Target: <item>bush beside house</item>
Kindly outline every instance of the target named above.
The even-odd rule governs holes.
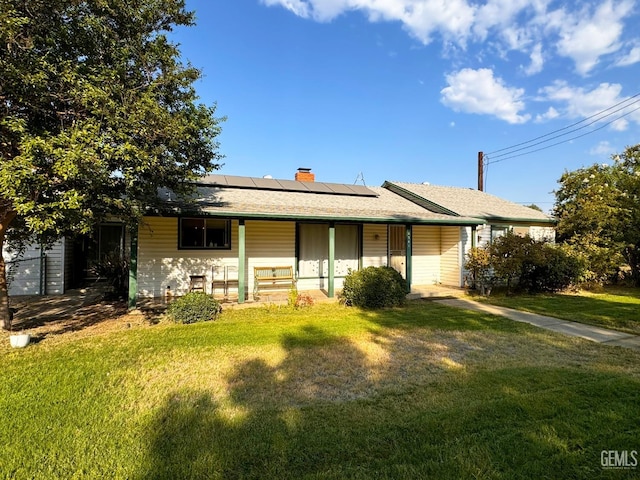
[[[174,322],[186,324],[215,320],[222,311],[222,308],[219,302],[203,292],[190,292],[171,303],[167,310],[167,314]]]
[[[396,270],[390,267],[375,267],[371,266],[357,271],[350,271],[344,281],[341,299],[346,305],[351,305],[371,309],[387,307],[393,307],[402,305],[405,301],[408,288],[406,282]]]
[[[505,235],[497,238],[485,247],[473,247],[467,255],[465,267],[470,273],[471,287],[480,290],[481,294],[489,293],[493,284],[501,284],[506,286],[508,293],[514,288],[531,293],[560,291],[578,283],[584,270],[584,263],[569,250],[564,247],[532,239],[529,235],[521,236],[510,232]]]

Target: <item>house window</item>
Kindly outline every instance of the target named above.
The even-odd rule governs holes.
[[[513,229],[513,233],[516,235],[523,237],[524,237],[531,234],[530,233],[529,227],[514,227]]]
[[[298,270],[300,278],[328,278],[329,240],[329,226],[325,224],[299,224],[299,259]],[[338,224],[335,228],[335,259],[334,275],[339,277],[347,275],[349,269],[357,270],[359,265],[360,248],[359,241],[360,235],[358,225],[350,225]]]
[[[98,235],[98,257],[101,262],[111,255],[122,256],[124,252],[124,226],[120,224],[104,224],[99,226]]]
[[[202,218],[181,218],[179,224],[179,247],[182,249],[230,249],[231,245],[230,238],[231,224],[230,220],[224,219]]]
[[[492,241],[507,234],[510,230],[510,227],[506,226],[493,226],[492,224],[491,229],[491,239]]]

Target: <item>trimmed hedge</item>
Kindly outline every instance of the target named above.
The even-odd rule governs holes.
[[[390,267],[368,267],[361,270],[355,271],[350,271],[344,281],[341,299],[345,304],[374,309],[378,308],[399,306],[404,304],[406,300],[407,288],[407,283],[397,271]]]
[[[190,292],[171,303],[167,310],[167,314],[174,322],[179,323],[188,324],[213,320],[222,312],[222,308],[219,302],[205,293],[201,292]]]

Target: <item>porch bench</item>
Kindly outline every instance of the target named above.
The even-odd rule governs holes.
[[[260,292],[265,289],[282,289],[285,287],[288,289],[297,285],[292,266],[287,266],[265,267],[261,266],[259,267],[254,267],[254,287],[253,292],[254,298],[259,298]]]

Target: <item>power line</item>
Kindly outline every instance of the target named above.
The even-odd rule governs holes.
[[[562,128],[534,138],[533,139],[487,153],[487,156],[502,152],[506,152],[494,157],[497,158],[510,155],[515,152],[525,150],[532,147],[572,133],[579,130],[583,129],[635,104],[640,102],[640,99],[628,103],[632,100],[640,96],[640,92],[632,96],[592,115],[584,119]],[[592,119],[596,119],[578,128],[573,128]],[[624,104],[625,105],[603,116],[603,114]],[[551,136],[555,136],[534,144],[532,143]],[[571,130],[562,134],[565,130]],[[523,147],[516,150],[517,147]]]
[[[513,150],[513,146],[511,151],[494,156],[493,158],[499,158],[512,155],[514,153],[531,148],[535,146],[543,144],[560,137],[568,135],[588,127],[598,122],[635,104],[640,102],[640,99],[637,100],[592,121],[584,125],[564,133],[562,133],[542,141],[523,147]],[[607,124],[612,123],[636,110],[632,110],[632,111],[622,115]],[[587,133],[591,133],[600,129],[599,128]],[[552,134],[547,134],[542,137],[544,137]],[[524,143],[529,143],[534,140],[529,141]],[[579,138],[578,136],[573,138]],[[588,120],[586,119],[582,121]]]
[[[487,164],[498,163],[511,159],[537,152],[580,138],[600,130],[640,109],[640,107],[636,107],[635,109],[625,113],[614,119],[590,131],[550,145],[515,155],[508,156],[505,158],[500,158],[497,160],[491,161],[490,156]],[[509,155],[523,149],[519,149],[504,155],[505,155]],[[639,100],[627,106],[629,106],[639,102]],[[568,133],[572,133],[580,129],[576,129]],[[545,142],[541,142],[531,146],[538,145]],[[565,136],[563,134],[553,138],[557,138],[560,136]],[[502,157],[503,155],[498,155],[497,157]]]

